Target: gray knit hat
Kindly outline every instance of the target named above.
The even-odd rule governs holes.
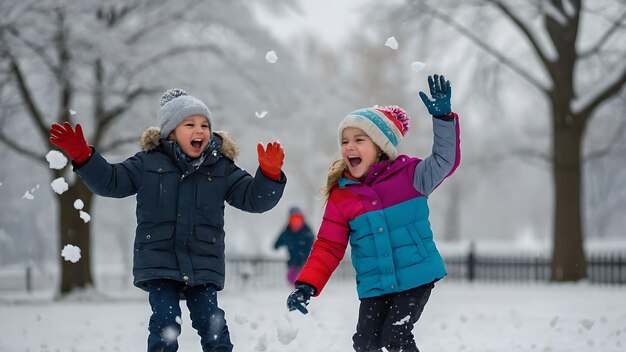
[[[160,109],[158,114],[160,121],[160,134],[161,138],[167,138],[172,131],[186,118],[193,115],[200,115],[206,117],[209,122],[209,126],[211,126],[211,113],[207,106],[199,99],[190,95],[183,90],[174,88],[166,91],[162,96],[160,100]]]

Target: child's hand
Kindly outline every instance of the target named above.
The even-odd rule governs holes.
[[[265,176],[275,181],[280,180],[281,174],[281,169],[283,165],[284,159],[284,150],[279,142],[272,142],[267,144],[267,149],[264,149],[262,143],[258,143],[257,148],[258,155],[258,159],[261,171]]]
[[[72,127],[70,123],[65,122],[63,126],[56,124],[52,124],[49,131],[50,135],[49,141],[61,149],[67,154],[78,164],[82,164],[88,160],[91,155],[91,150],[84,137],[81,125],[77,123],[75,130]]]
[[[311,286],[307,284],[298,284],[295,289],[288,297],[287,301],[287,305],[290,311],[297,310],[304,314],[308,313],[306,307],[309,303],[311,297],[314,293],[315,289]]]
[[[435,73],[434,78],[429,75],[428,80],[432,100],[423,92],[419,92],[420,97],[426,106],[430,114],[435,117],[446,115],[451,112],[450,97],[451,99],[451,91],[450,82],[445,79],[443,75],[440,76]]]

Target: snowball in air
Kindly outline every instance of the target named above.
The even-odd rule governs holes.
[[[83,209],[84,205],[83,201],[81,199],[77,199],[73,204],[74,208],[78,210],[79,210]]]
[[[70,115],[74,115],[78,112],[72,109],[69,110]]]
[[[34,197],[31,193],[30,191],[26,191],[22,197],[23,199],[27,199],[31,200],[35,198]]]
[[[416,61],[412,63],[411,62],[411,67],[412,71],[417,72],[421,71],[426,65],[427,64],[422,62]]]
[[[265,58],[268,62],[273,64],[274,63],[278,60],[278,58],[275,52],[275,51],[272,50],[267,52]]]
[[[80,218],[86,223],[88,223],[89,222],[91,218],[89,214],[88,213],[81,210],[80,209],[79,214]]]
[[[67,164],[68,160],[61,152],[54,150],[50,150],[46,155],[46,160],[48,161],[50,169],[55,169],[60,170],[64,168]]]
[[[66,245],[65,245],[61,252],[61,254],[66,261],[70,261],[73,263],[75,263],[79,261],[81,257],[81,251],[79,247],[68,244]]]
[[[398,47],[398,43],[395,38],[396,37],[392,36],[387,39],[385,43],[385,46],[389,47],[392,49],[396,50]]]
[[[258,118],[262,118],[266,116],[268,112],[266,111],[263,111],[259,112],[255,112],[256,117]]]
[[[68,190],[69,186],[65,180],[64,177],[59,177],[51,182],[51,184],[50,184],[52,188],[56,193],[61,194]]]

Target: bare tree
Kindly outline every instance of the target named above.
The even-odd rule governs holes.
[[[240,1],[226,2],[191,0],[171,2],[161,0],[107,1],[28,1],[18,2],[1,2],[0,7],[3,17],[0,23],[0,100],[4,110],[0,118],[0,143],[47,168],[44,152],[49,149],[48,130],[51,123],[78,122],[86,125],[87,139],[90,144],[104,153],[116,150],[138,139],[138,131],[123,131],[111,134],[115,124],[127,117],[147,96],[152,98],[170,86],[165,84],[167,77],[186,72],[185,60],[202,54],[203,61],[229,67],[234,71],[233,81],[243,81],[258,88],[257,97],[274,101],[278,101],[250,70],[262,71],[258,66],[242,64],[242,46],[249,50],[252,44],[247,40],[270,41],[263,33],[257,33],[251,13]],[[92,286],[94,282],[91,270],[90,225],[79,218],[73,204],[77,198],[84,202],[84,211],[91,212],[93,195],[75,176],[68,190],[58,197],[59,245],[73,244],[81,249],[81,260],[76,264],[61,260],[60,294],[65,295],[74,289]],[[14,125],[30,125],[39,139],[36,143],[22,138],[10,128]],[[80,121],[74,114],[77,106],[91,109],[91,113],[80,114]],[[68,170],[50,170],[51,179],[63,177]],[[217,84],[203,86],[210,91]],[[131,116],[137,121],[143,117]]]
[[[509,69],[544,96],[550,109],[552,147],[549,159],[552,169],[555,201],[551,279],[555,281],[576,281],[587,277],[586,263],[583,242],[583,230],[581,213],[583,192],[581,178],[583,167],[582,144],[589,124],[600,107],[610,103],[626,85],[626,49],[622,44],[626,27],[626,4],[617,1],[546,0],[518,3],[502,0],[478,0],[466,3],[462,6],[457,2],[408,0],[410,11],[403,7],[402,13],[394,12],[399,16],[407,16],[412,19],[441,20],[435,25],[451,28],[495,59],[496,63]],[[501,32],[503,25],[514,31],[519,43],[525,43],[524,50],[532,60],[526,60],[510,55],[507,49],[492,42],[489,33]],[[472,26],[468,24],[470,15],[477,13],[481,17],[481,25]]]

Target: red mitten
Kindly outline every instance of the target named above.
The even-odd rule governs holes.
[[[63,126],[55,123],[51,127],[49,131],[50,135],[49,141],[61,149],[73,159],[78,165],[85,163],[91,155],[91,150],[84,137],[81,125],[77,123],[75,130],[72,127],[70,123],[65,122]]]
[[[281,174],[281,170],[284,160],[284,150],[279,142],[272,142],[267,144],[266,150],[260,142],[257,146],[258,159],[261,171],[265,176],[275,181],[280,180]]]

